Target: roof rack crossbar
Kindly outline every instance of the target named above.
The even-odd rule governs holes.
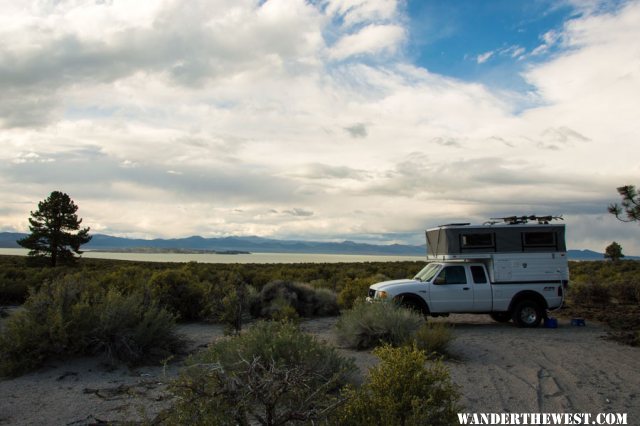
[[[503,222],[511,225],[518,224],[525,224],[531,221],[536,221],[540,224],[549,224],[550,221],[555,220],[564,220],[562,215],[556,216],[550,215],[544,216],[530,215],[528,216],[512,216],[497,218],[490,218],[490,220],[484,223],[487,224],[492,225]]]

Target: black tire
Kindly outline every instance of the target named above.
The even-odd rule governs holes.
[[[529,328],[534,328],[540,325],[544,313],[539,303],[533,300],[524,300],[517,303],[514,308],[512,318],[514,322],[518,327]]]
[[[509,322],[512,318],[512,314],[509,312],[495,312],[490,314],[491,318],[495,321],[497,322],[504,323]]]

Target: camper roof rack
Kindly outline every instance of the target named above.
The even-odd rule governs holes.
[[[483,224],[488,225],[493,225],[499,223],[505,223],[510,225],[521,224],[525,224],[531,221],[536,221],[540,224],[549,224],[550,221],[555,220],[563,220],[562,215],[556,216],[549,215],[547,216],[541,216],[531,215],[529,216],[511,216],[499,218],[489,218],[491,219]]]
[[[453,226],[467,226],[471,224],[469,223],[450,223],[448,224],[438,225],[438,227]]]

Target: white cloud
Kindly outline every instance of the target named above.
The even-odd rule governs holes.
[[[561,34],[555,30],[549,30],[540,36],[540,40],[544,42],[535,48],[531,52],[531,56],[537,56],[548,52],[550,48],[554,46],[561,38]]]
[[[485,63],[488,60],[493,56],[495,52],[493,51],[489,51],[482,54],[479,54],[476,58],[476,62],[479,64]]]
[[[338,40],[334,46],[330,49],[330,56],[335,59],[344,59],[353,56],[367,54],[379,54],[384,52],[393,53],[396,51],[399,45],[404,39],[405,35],[405,31],[402,27],[395,25],[376,25],[372,24],[363,28],[356,33],[347,35]]]
[[[521,58],[525,52],[527,50],[526,49],[522,47],[517,45],[513,45],[508,48],[504,49],[500,52],[501,54],[510,56],[512,58]]]
[[[102,232],[131,235],[162,236],[249,234],[322,238],[329,235],[414,234],[445,221],[483,221],[486,217],[513,214],[566,213],[571,245],[602,250],[610,229],[628,253],[640,252],[631,232],[625,241],[616,221],[605,213],[607,203],[617,201],[616,186],[637,181],[640,127],[637,117],[640,90],[639,41],[640,3],[634,2],[619,10],[576,18],[555,33],[543,34],[541,42],[554,48],[554,56],[528,66],[525,76],[539,100],[536,107],[521,112],[510,99],[488,87],[435,74],[407,62],[401,48],[409,36],[396,2],[348,0],[319,2],[233,0],[140,2],[128,16],[128,2],[115,1],[102,4],[87,1],[36,2],[24,9],[18,1],[0,4],[0,67],[0,144],[0,199],[12,201],[0,213],[0,228],[26,230],[28,212],[53,189],[65,190],[76,200],[87,225],[97,224]],[[507,46],[475,57],[479,64],[498,54],[527,59],[523,46]]]
[[[398,0],[327,0],[326,5],[327,14],[338,16],[343,20],[346,26],[350,26],[361,23],[375,22],[391,20],[396,17],[398,6]]]

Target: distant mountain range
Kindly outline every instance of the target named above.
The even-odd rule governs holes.
[[[98,250],[103,251],[142,248],[205,250],[218,252],[239,251],[265,253],[301,253],[336,254],[391,255],[403,256],[424,255],[426,251],[426,246],[418,246],[394,244],[388,245],[380,245],[357,243],[351,241],[335,242],[322,242],[291,240],[278,240],[252,236],[244,237],[205,238],[198,236],[174,239],[131,239],[99,234],[95,234],[90,242],[82,246],[82,250]],[[0,232],[0,248],[18,248],[17,239],[23,238],[27,234],[20,233]]]
[[[101,234],[95,234],[89,243],[82,246],[82,250],[117,251],[147,248],[185,250],[201,250],[222,252],[227,251],[239,251],[265,253],[294,253],[339,254],[382,255],[403,256],[424,256],[426,252],[426,245],[404,245],[400,244],[380,245],[361,243],[356,243],[351,241],[335,242],[322,242],[295,240],[278,240],[252,236],[246,237],[206,238],[196,236],[174,239],[134,239],[117,237]],[[568,250],[568,257],[573,260],[603,260],[603,254],[589,250]],[[27,235],[23,233],[0,232],[0,248],[20,248],[15,241]],[[638,259],[639,257],[629,256],[629,258]]]

